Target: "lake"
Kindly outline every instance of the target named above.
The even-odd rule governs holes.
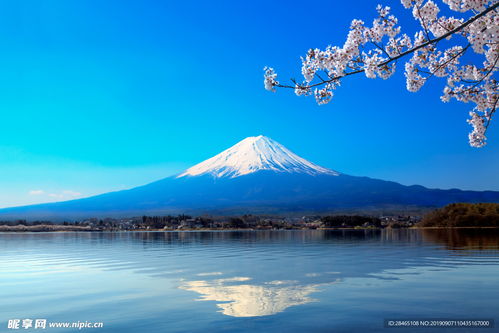
[[[499,329],[489,328],[385,328],[387,320],[476,319],[494,320],[499,328],[499,233],[498,229],[424,230],[402,230],[215,231],[211,232],[32,233],[0,233],[0,332],[7,332],[16,319],[46,320],[46,329],[20,327],[19,331],[88,332],[333,332],[491,332]],[[57,322],[103,323],[103,327],[79,329],[47,326]]]

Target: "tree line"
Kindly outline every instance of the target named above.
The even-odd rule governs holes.
[[[418,226],[423,227],[499,227],[499,203],[454,203],[426,214]]]

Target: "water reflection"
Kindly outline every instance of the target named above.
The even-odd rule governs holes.
[[[182,289],[195,292],[201,295],[197,300],[223,302],[216,305],[224,315],[235,317],[252,317],[272,315],[283,311],[290,307],[309,303],[315,300],[308,295],[319,291],[320,286],[329,285],[340,281],[338,280],[328,283],[301,285],[296,281],[283,281],[281,280],[271,281],[261,285],[246,283],[252,279],[248,277],[235,277],[208,281],[204,280],[192,281],[186,281],[179,287]]]
[[[447,249],[452,250],[499,250],[499,229],[495,228],[471,229],[466,229],[423,229],[421,233],[423,239],[428,242],[443,244]]]
[[[377,325],[382,330],[382,319],[398,314],[402,317],[464,317],[474,314],[498,320],[497,312],[499,261],[499,231],[494,229],[424,230],[347,230],[204,232],[168,232],[0,234],[0,326],[5,319],[37,317],[63,321],[87,318],[105,322],[108,326],[100,332],[147,333],[177,332],[234,331],[241,333],[285,331],[298,333],[315,331],[362,332],[369,331]],[[360,312],[363,322],[355,320]]]
[[[248,245],[299,243],[333,243],[337,244],[368,243],[404,243],[419,244],[426,242],[445,245],[449,249],[471,248],[476,249],[499,249],[499,228],[467,229],[462,229],[395,229],[373,230],[319,230],[297,231],[230,231],[200,232],[121,232],[117,233],[107,232],[96,233],[84,232],[50,233],[0,233],[0,239],[5,247],[17,247],[20,242],[30,242],[39,247],[63,241],[76,245],[76,244],[87,245],[116,244],[118,240],[143,245],[145,249],[149,246],[156,248],[161,246],[180,245],[225,245],[229,244]]]

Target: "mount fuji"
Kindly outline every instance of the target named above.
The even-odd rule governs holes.
[[[108,193],[87,198],[61,202],[0,209],[0,219],[50,219],[55,220],[110,216],[127,216],[147,214],[177,214],[181,213],[200,214],[280,214],[303,213],[324,213],[366,210],[384,212],[401,210],[439,207],[454,202],[499,202],[499,192],[491,191],[473,191],[429,189],[419,185],[405,186],[395,182],[363,177],[352,176],[319,166],[300,157],[277,142],[265,136],[258,136],[247,138],[219,154],[192,167],[179,174],[142,186],[126,190]]]

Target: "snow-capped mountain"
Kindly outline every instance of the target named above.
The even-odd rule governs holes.
[[[279,172],[294,173],[300,173],[312,175],[339,175],[336,171],[331,170],[321,167],[298,156],[277,142],[267,137],[261,135],[254,137],[249,137],[217,155],[202,162],[186,170],[177,177],[208,175],[218,178],[224,177],[233,178],[264,170]]]
[[[428,189],[422,186],[405,186],[394,182],[364,177],[351,176],[321,167],[298,156],[280,144],[264,136],[247,138],[219,154],[190,168],[178,175],[168,177],[146,185],[122,191],[112,192],[92,197],[64,202],[0,209],[0,219],[40,219],[59,220],[90,217],[155,215],[187,213],[196,215],[207,214],[268,214],[352,212],[370,210],[384,213],[417,208],[431,208],[438,207],[454,202],[499,202],[499,192],[489,191],[472,191]]]

